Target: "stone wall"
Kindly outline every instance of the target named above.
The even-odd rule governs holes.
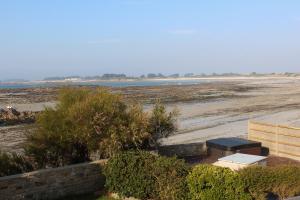
[[[104,160],[94,161],[94,162],[72,165],[64,167],[49,169],[35,171],[27,173],[3,177],[0,177],[0,200],[8,200],[31,199],[35,200],[42,199],[55,199],[70,195],[82,194],[94,192],[103,189],[105,181],[105,177],[102,173],[102,169],[106,161]]]

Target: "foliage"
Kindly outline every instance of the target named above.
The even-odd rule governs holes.
[[[153,192],[155,188],[155,180],[153,176],[151,176],[152,164],[155,160],[155,156],[150,153],[141,151],[142,152],[136,152],[130,151],[122,153],[116,155],[109,160],[105,168],[104,173],[106,177],[106,187],[111,191],[119,193],[119,195],[130,197],[131,196],[136,198],[145,199],[153,197]]]
[[[33,167],[28,160],[24,157],[15,153],[8,153],[0,152],[0,177],[2,176],[6,176],[21,173],[28,172],[33,170]]]
[[[188,185],[191,197],[191,199],[196,200],[209,200],[213,199],[218,200],[225,199],[229,200],[240,199],[240,200],[247,199],[251,199],[249,195],[244,191],[244,185],[240,177],[237,173],[230,170],[231,169],[208,165],[199,165],[193,168],[192,172],[190,172],[187,178]]]
[[[122,150],[139,148],[149,136],[147,116],[139,105],[127,106],[119,95],[109,93],[108,91],[101,89],[95,91],[88,89],[76,89],[66,88],[61,91],[59,97],[59,103],[55,109],[51,108],[46,108],[38,117],[35,131],[30,133],[27,138],[26,153],[34,158],[40,167],[48,166],[53,167],[88,161],[91,153],[96,152],[103,158],[109,157],[117,152]]]
[[[251,195],[255,199],[266,199],[268,195],[272,194],[277,196],[281,199],[284,199],[288,197],[292,197],[300,194],[300,167],[292,166],[265,167],[255,166],[257,167],[252,167],[244,169],[239,172],[245,185],[247,190]]]
[[[251,167],[240,170],[239,172],[245,185],[246,189],[251,195],[254,199],[263,200],[261,199],[266,199],[268,192],[272,190],[272,184],[271,186],[272,179],[271,174],[269,170],[271,170],[269,168],[258,166],[254,166],[256,167]]]
[[[188,199],[188,189],[186,180],[187,174],[188,176],[189,169],[184,161],[176,158],[170,158],[158,156],[153,164],[154,165],[152,173],[155,178],[155,187],[156,195],[159,199],[164,200],[184,200]]]
[[[178,110],[174,109],[174,110],[168,113],[165,106],[158,100],[154,106],[151,115],[149,119],[149,131],[152,137],[152,141],[151,139],[152,144],[157,145],[157,143],[158,139],[168,137],[169,135],[177,130],[176,121],[179,114]]]
[[[188,173],[188,169],[184,162],[175,158],[170,158],[157,156],[145,151],[136,151],[134,152],[130,151],[128,152],[124,152],[115,156],[109,160],[107,166],[105,167],[106,185],[110,191],[116,192],[123,196],[130,196],[141,199],[154,198],[158,198],[164,200],[168,200],[187,199],[187,193],[186,177]]]

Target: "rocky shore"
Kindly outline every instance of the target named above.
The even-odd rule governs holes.
[[[10,107],[8,107],[4,109],[2,108],[0,108],[0,126],[4,126],[22,124],[30,124],[35,122],[36,116],[38,113],[39,112],[28,111],[24,111],[20,112],[16,110],[17,109]]]

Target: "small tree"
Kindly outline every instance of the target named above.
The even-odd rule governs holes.
[[[27,155],[32,156],[40,167],[54,167],[89,161],[91,153],[96,153],[101,158],[108,158],[120,151],[132,149],[137,149],[149,147],[150,140],[154,144],[159,138],[168,136],[172,132],[176,130],[175,124],[177,112],[173,111],[167,114],[165,107],[159,102],[155,105],[152,113],[150,117],[143,110],[139,104],[126,104],[120,95],[110,93],[102,89],[97,90],[85,89],[66,88],[61,90],[58,98],[59,102],[55,108],[47,108],[37,117],[36,128],[28,134],[25,150]]]
[[[103,89],[94,91],[89,89],[72,89],[68,88],[61,91],[59,97],[59,102],[55,109],[48,108],[38,116],[35,130],[28,135],[26,149],[26,153],[34,158],[40,167],[44,167],[49,166],[53,167],[82,162],[90,160],[90,154],[98,151],[99,157],[104,158],[110,157],[117,152],[122,150],[138,148],[149,138],[147,116],[139,105],[130,106],[126,105],[120,96],[109,92]]]
[[[170,112],[167,112],[165,105],[164,105],[158,100],[157,100],[153,108],[151,115],[149,119],[149,133],[152,135],[150,143],[157,145],[157,141],[161,138],[164,138],[169,136],[169,135],[177,130],[177,124],[176,126],[177,117],[179,114],[178,110],[176,109]]]

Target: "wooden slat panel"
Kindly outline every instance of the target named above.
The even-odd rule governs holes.
[[[256,138],[261,138],[261,140],[265,140],[269,141],[276,142],[276,135],[263,132],[262,131],[250,130],[249,133],[249,139],[253,137]]]
[[[270,154],[274,154],[280,156],[300,160],[300,128],[290,127],[264,123],[258,122],[249,121],[248,128],[248,139],[261,142],[263,146],[269,148]]]
[[[299,156],[300,159],[300,147],[296,147],[288,145],[282,144],[278,144],[278,152],[284,153],[295,156]]]
[[[279,126],[278,129],[278,134],[281,135],[288,136],[296,138],[300,138],[300,129],[288,128]]]

